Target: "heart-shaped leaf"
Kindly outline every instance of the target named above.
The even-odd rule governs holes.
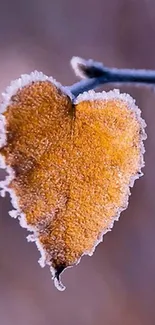
[[[112,228],[114,221],[118,219],[121,211],[127,207],[128,197],[130,193],[129,188],[140,175],[143,164],[143,154],[144,150],[142,141],[145,137],[144,128],[145,124],[140,115],[140,111],[135,105],[133,100],[129,95],[121,94],[116,90],[108,92],[96,93],[92,91],[82,94],[74,101],[64,88],[51,79],[36,71],[29,76],[25,75],[17,81],[12,83],[5,94],[1,110],[1,146],[0,153],[3,167],[7,168],[9,175],[7,179],[1,183],[3,196],[7,190],[11,195],[13,205],[15,209],[9,213],[15,217],[19,217],[21,225],[34,233],[27,238],[35,241],[42,255],[40,262],[42,266],[49,265],[56,284],[59,289],[64,289],[59,278],[60,273],[67,267],[76,264],[82,255],[87,254],[91,255],[96,245],[102,240],[102,236]]]

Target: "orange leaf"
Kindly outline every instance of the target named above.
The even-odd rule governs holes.
[[[18,81],[13,83],[4,96],[1,118],[1,147],[0,151],[4,167],[6,167],[10,177],[6,181],[1,182],[2,194],[6,191],[10,192],[15,210],[9,212],[13,216],[18,216],[22,226],[33,232],[28,238],[35,241],[42,255],[40,262],[42,266],[49,264],[55,283],[60,290],[64,289],[59,278],[60,273],[67,267],[76,264],[82,255],[87,254],[91,255],[95,247],[102,239],[103,234],[112,228],[114,221],[118,219],[120,212],[127,207],[129,188],[139,176],[143,162],[143,146],[142,142],[145,138],[144,123],[140,116],[140,112],[129,95],[121,94],[115,90],[108,93],[96,93],[92,91],[79,96],[74,103],[71,94],[67,94],[65,89],[53,80],[39,73],[35,72],[28,76],[24,76]]]

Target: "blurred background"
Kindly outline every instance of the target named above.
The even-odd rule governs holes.
[[[92,258],[84,256],[79,265],[66,271],[61,278],[67,287],[65,292],[60,292],[54,287],[48,268],[41,269],[38,263],[39,253],[35,245],[26,241],[27,232],[19,226],[18,222],[10,218],[7,211],[11,208],[9,196],[4,199],[0,198],[0,325],[74,325],[155,325],[155,200],[154,196],[155,188],[155,94],[154,89],[140,88],[125,86],[120,89],[129,93],[135,98],[147,123],[148,140],[145,142],[146,152],[145,156],[146,166],[144,170],[145,176],[136,182],[132,192],[128,209],[122,214],[119,222],[115,223],[114,229],[104,237],[104,242],[99,245]],[[0,0],[0,91],[3,92],[12,79],[16,79],[23,73],[28,73],[35,69],[51,75],[64,85],[70,85],[77,80],[70,68],[69,61],[73,55],[78,55],[83,57],[101,61],[106,65],[124,68],[146,68],[155,69],[155,4],[154,0],[65,0]],[[0,177],[4,179],[4,174],[1,170]],[[114,85],[103,88],[110,89]]]

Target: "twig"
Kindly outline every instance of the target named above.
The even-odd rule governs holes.
[[[75,97],[84,92],[95,88],[104,84],[111,83],[134,83],[140,85],[140,84],[147,85],[155,85],[155,70],[122,69],[112,68],[105,67],[102,63],[96,62],[92,60],[85,60],[77,57],[73,57],[71,61],[72,68],[77,76],[84,79],[76,83],[71,86],[67,87]]]

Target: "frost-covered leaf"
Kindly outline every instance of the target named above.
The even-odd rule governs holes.
[[[29,240],[35,241],[41,253],[40,266],[49,265],[56,284],[60,291],[64,289],[59,278],[60,273],[67,267],[78,263],[81,256],[85,254],[92,254],[96,245],[102,240],[102,236],[112,228],[114,221],[118,219],[121,211],[127,207],[129,188],[141,174],[141,167],[143,167],[143,142],[145,138],[144,123],[140,116],[140,111],[135,105],[133,100],[129,95],[121,94],[116,90],[108,92],[96,93],[92,91],[81,95],[73,102],[72,96],[66,92],[66,89],[52,79],[47,77],[40,73],[35,72],[30,75],[25,75],[17,81],[13,82],[4,95],[4,99],[2,104],[0,121],[1,129],[0,138],[2,167],[6,167],[9,174],[8,178],[1,183],[2,195],[9,191],[12,199],[12,203],[15,209],[9,213],[12,217],[18,217],[22,226],[27,228],[33,234],[28,236]]]

